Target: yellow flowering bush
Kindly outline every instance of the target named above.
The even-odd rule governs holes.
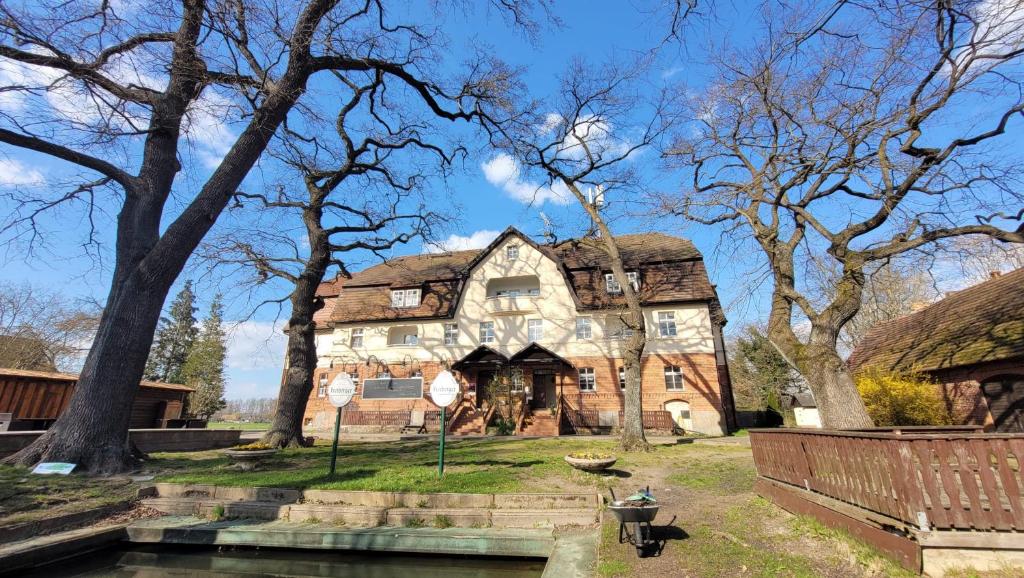
[[[257,451],[273,449],[270,445],[263,443],[257,442],[248,444],[235,446],[229,449],[236,451]]]
[[[856,384],[868,412],[877,426],[950,425],[951,417],[942,397],[939,385],[927,376],[916,372],[902,373],[870,369],[856,375]]]

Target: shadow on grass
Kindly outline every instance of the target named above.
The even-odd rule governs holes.
[[[611,468],[600,472],[594,472],[598,475],[606,477],[610,477],[621,478],[623,479],[632,477],[632,473],[628,471],[617,469]]]
[[[503,466],[519,468],[526,468],[538,465],[546,463],[541,460],[522,461],[500,460],[487,459],[483,460],[468,459],[460,460],[445,459],[446,466]],[[417,464],[421,466],[431,466],[436,465],[436,461]]]
[[[654,556],[660,556],[664,549],[668,541],[681,541],[689,538],[689,534],[681,528],[674,525],[677,516],[673,516],[671,520],[665,525],[652,526],[652,538],[656,543],[649,548],[650,554]]]

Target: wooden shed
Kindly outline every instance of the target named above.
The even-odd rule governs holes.
[[[10,430],[38,430],[47,429],[67,407],[78,379],[78,375],[61,373],[0,368],[0,414],[11,414]],[[147,381],[142,381],[132,407],[130,428],[137,429],[175,427],[182,417],[187,403],[187,397],[194,389],[184,385]]]

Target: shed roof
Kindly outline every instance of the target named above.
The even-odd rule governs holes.
[[[0,377],[17,377],[47,379],[57,381],[77,382],[80,377],[76,374],[6,368],[0,368]],[[140,386],[144,387],[192,392],[194,388],[185,385],[160,382],[145,380],[140,380]]]
[[[957,292],[919,311],[872,328],[850,356],[849,364],[852,369],[875,367],[886,370],[910,370],[931,371],[1000,360],[1024,357],[1024,267]]]

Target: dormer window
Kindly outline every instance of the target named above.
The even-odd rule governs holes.
[[[620,284],[613,273],[605,273],[606,292],[609,294],[620,294],[623,292]],[[638,291],[640,286],[639,273],[635,271],[629,271],[626,274],[630,284],[634,291]]]
[[[513,260],[517,260],[519,255],[519,246],[512,244],[507,246],[506,247],[506,255],[507,259],[511,261]]]
[[[421,289],[399,289],[391,291],[391,306],[397,308],[408,308],[420,306]]]

